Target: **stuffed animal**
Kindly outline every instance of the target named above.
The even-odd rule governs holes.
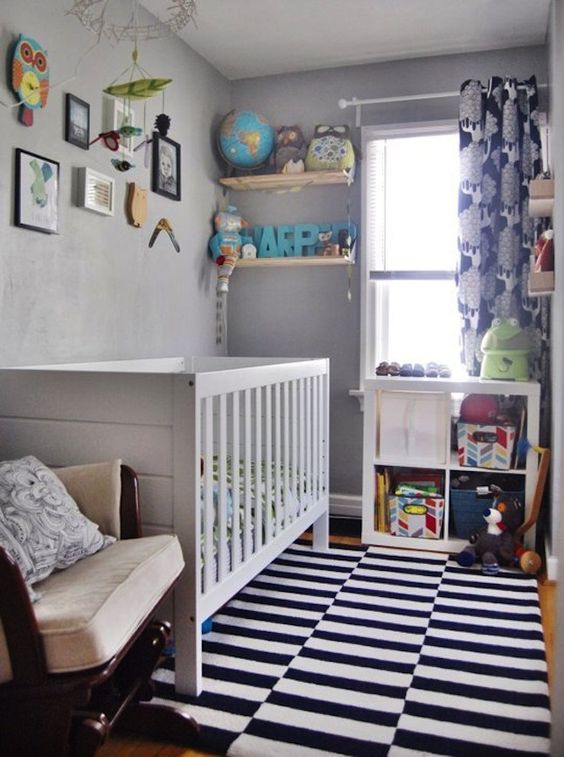
[[[241,229],[249,227],[249,223],[235,213],[236,209],[234,206],[229,206],[226,211],[219,211],[214,218],[214,225],[217,233],[210,239],[209,246],[214,260],[218,267],[217,291],[226,293],[229,288],[229,278],[241,253],[242,238],[239,233]]]
[[[296,125],[292,126],[283,126],[278,129],[274,151],[274,156],[275,168],[277,173],[300,173],[305,171],[306,143],[303,134],[299,126]]]
[[[524,510],[523,505],[516,497],[504,494],[497,486],[490,486],[488,490],[496,495],[492,506],[484,511],[485,526],[471,535],[469,544],[458,554],[457,559],[458,564],[464,567],[470,567],[479,559],[482,564],[482,572],[487,575],[496,575],[499,571],[501,565],[515,565],[517,539],[516,541],[515,534],[522,522]]]
[[[345,125],[336,126],[324,125],[317,125],[312,139],[308,147],[305,161],[306,171],[333,170],[342,170],[351,171],[355,163],[355,151],[351,140],[349,127]]]
[[[542,566],[542,560],[539,554],[532,550],[527,549],[520,543],[516,543],[515,548],[515,554],[514,558],[515,564],[519,566],[525,573],[536,575]]]

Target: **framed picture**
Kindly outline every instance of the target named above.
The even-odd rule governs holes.
[[[122,126],[126,125],[135,127],[135,112],[130,102],[113,97],[105,96],[103,102],[103,117],[104,131],[119,131]],[[130,158],[133,158],[134,137],[126,137],[120,134],[120,142],[119,153]]]
[[[67,92],[66,97],[65,128],[65,140],[72,144],[87,150],[89,149],[90,109],[89,104]]]
[[[153,132],[152,141],[152,166],[151,187],[153,191],[170,199],[179,201],[181,197],[181,154],[180,145],[167,137],[163,137],[157,132]]]
[[[58,233],[59,166],[58,162],[52,160],[16,147],[15,186],[15,225],[29,229],[54,234]]]

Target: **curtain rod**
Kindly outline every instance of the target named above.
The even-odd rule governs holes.
[[[360,127],[360,107],[366,105],[390,103],[414,101],[458,97],[461,91],[449,91],[451,92],[430,93],[402,96],[362,99],[354,97],[349,101],[343,98],[338,100],[338,105],[340,109],[345,109],[352,106],[357,108],[356,119],[356,125]],[[542,83],[537,85],[537,89],[546,88],[548,84]],[[527,85],[519,85],[517,89],[525,89]],[[482,87],[483,92],[488,90],[484,87]]]

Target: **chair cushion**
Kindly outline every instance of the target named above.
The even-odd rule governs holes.
[[[38,586],[43,597],[34,607],[45,650],[48,672],[60,673],[84,670],[101,665],[111,659],[151,614],[160,600],[178,577],[184,566],[180,545],[175,535],[158,535],[116,542],[103,551],[77,563],[67,570],[53,574]],[[0,662],[0,684],[8,668]],[[3,632],[0,625],[0,654],[3,647]]]
[[[59,478],[33,455],[19,459],[0,463],[0,543],[17,562],[28,588],[50,575],[53,570],[66,568],[83,558],[98,551],[114,541],[113,537],[103,535],[97,525],[83,515]],[[30,591],[33,600],[37,598],[34,592]]]
[[[69,570],[51,576],[39,586],[43,596],[42,601],[35,606],[37,620],[44,642],[48,669],[51,673],[81,670],[99,665],[112,658],[151,613],[182,571],[184,564],[178,539],[170,534],[115,542],[103,552],[78,563]]]
[[[98,525],[102,533],[120,538],[120,506],[121,484],[121,461],[120,459],[108,462],[72,466],[53,469],[66,488],[69,494],[74,500],[83,514],[89,519]]]

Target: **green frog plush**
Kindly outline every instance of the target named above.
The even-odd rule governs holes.
[[[517,318],[502,319],[496,318],[482,340],[481,347],[483,355],[480,374],[481,378],[490,379],[527,381],[529,377],[528,355],[529,349],[529,340],[527,334],[521,330]]]

